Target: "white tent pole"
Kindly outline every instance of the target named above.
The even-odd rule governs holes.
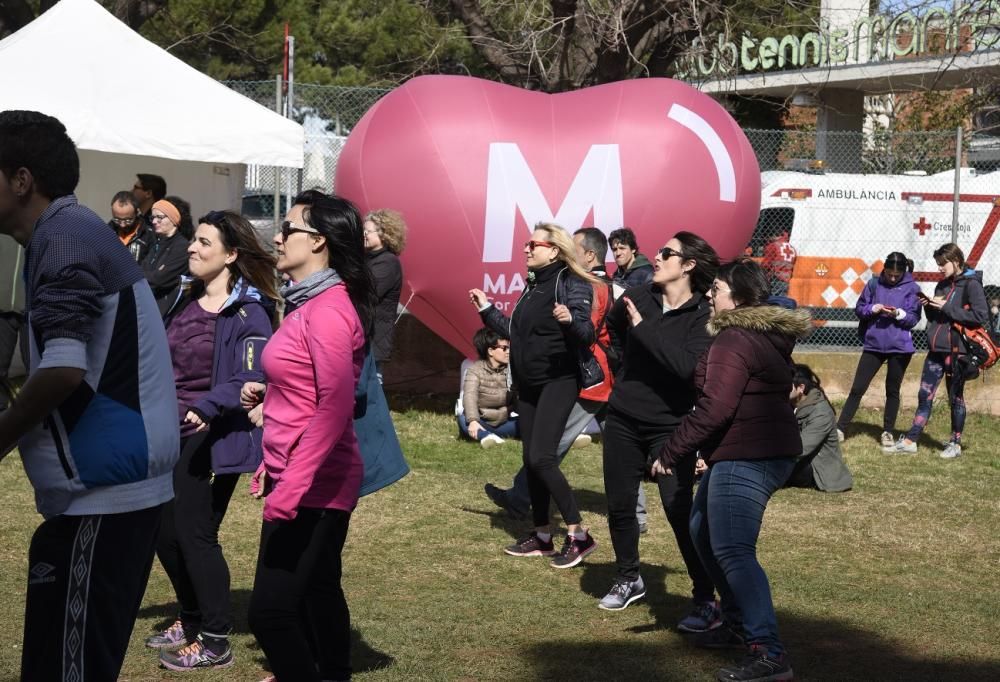
[[[288,87],[286,97],[286,102],[287,118],[293,119],[295,102],[294,95],[294,72],[295,50],[295,39],[293,35],[289,35],[287,39],[288,41]],[[285,212],[290,211],[293,191],[293,168],[286,168],[286,201]]]
[[[276,166],[274,169],[273,186],[274,190],[273,201],[273,213],[272,240],[277,233],[279,226],[280,208],[279,204],[280,198],[280,186],[279,175],[280,169]],[[275,110],[280,116],[282,113],[282,77],[280,74],[275,77]]]

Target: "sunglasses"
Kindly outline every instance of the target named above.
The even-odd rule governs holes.
[[[128,226],[136,222],[138,218],[112,218],[111,222],[116,224],[120,226]]]
[[[661,260],[665,261],[673,256],[677,256],[683,260],[684,256],[682,252],[673,249],[669,247],[663,247],[658,252],[660,256]]]
[[[557,246],[553,243],[548,241],[534,240],[530,240],[524,243],[524,247],[528,249],[529,251],[533,251],[536,247],[552,247]]]
[[[319,234],[318,231],[308,227],[298,227],[294,222],[286,220],[281,223],[280,232],[281,233],[283,242],[287,240],[291,234],[296,233]]]

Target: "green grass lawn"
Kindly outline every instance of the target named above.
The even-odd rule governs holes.
[[[488,451],[457,439],[455,426],[443,402],[428,407],[397,399],[396,424],[413,471],[403,482],[363,500],[353,517],[345,555],[344,584],[355,630],[354,662],[358,680],[706,680],[735,654],[697,651],[672,627],[688,607],[690,584],[652,486],[648,487],[651,531],[640,540],[648,598],[616,614],[596,608],[613,577],[613,554],[607,532],[599,444],[572,453],[564,467],[600,547],[580,568],[558,572],[539,559],[514,559],[500,550],[525,529],[488,502],[481,489],[487,480],[506,486],[520,462],[520,446],[513,442]],[[843,495],[794,490],[780,492],[769,506],[758,553],[771,579],[781,632],[800,680],[1000,680],[1000,500],[1000,419],[970,415],[966,430],[966,453],[954,462],[936,457],[948,418],[940,406],[918,456],[884,456],[877,447],[879,414],[862,411],[844,449],[855,478],[855,490]],[[0,607],[0,679],[15,679],[19,666],[27,545],[39,519],[18,457],[9,457],[0,467],[0,553],[0,588],[7,596]],[[225,671],[186,674],[189,679],[257,681],[264,676],[265,660],[246,629],[246,614],[258,543],[260,508],[241,483],[223,528],[223,544],[232,570],[237,665]],[[144,648],[143,639],[172,620],[175,607],[166,574],[155,564],[121,680],[158,680],[185,677],[158,669],[155,652]]]

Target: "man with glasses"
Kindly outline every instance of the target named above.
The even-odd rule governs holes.
[[[143,221],[134,195],[128,191],[120,191],[114,195],[111,204],[112,217],[108,224],[116,232],[122,244],[126,246],[136,262],[141,262],[148,251],[152,234]]]

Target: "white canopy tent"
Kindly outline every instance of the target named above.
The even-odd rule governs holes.
[[[191,203],[194,217],[212,209],[239,208],[247,163],[302,168],[304,139],[302,127],[235,92],[169,54],[128,27],[93,0],[63,0],[33,22],[0,42],[0,69],[4,74],[0,98],[0,110],[23,109],[40,111],[62,120],[80,152],[81,180],[76,193],[80,201],[106,216],[113,193],[133,187],[136,173],[154,173],[166,178],[169,194],[181,196]],[[17,281],[16,250],[10,238],[0,238],[0,310],[11,309]]]

